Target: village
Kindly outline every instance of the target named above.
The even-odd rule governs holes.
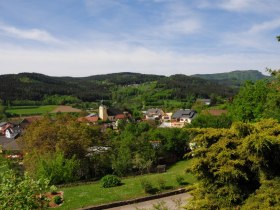
[[[6,121],[0,122],[0,153],[14,154],[8,156],[15,158],[22,157],[21,149],[17,141],[18,137],[24,134],[25,129],[32,123],[41,119],[44,116],[26,116],[28,117],[17,118],[13,118]],[[137,122],[141,122],[145,121],[150,122],[156,122],[158,128],[182,128],[186,125],[191,123],[192,121],[198,114],[195,110],[189,109],[180,109],[175,111],[174,113],[170,112],[165,112],[160,108],[150,108],[142,112],[143,116],[142,119],[136,121]],[[106,130],[108,128],[115,130],[118,130],[118,124],[122,121],[135,121],[134,117],[127,111],[121,110],[113,107],[109,107],[101,103],[98,110],[98,113],[91,113],[83,117],[78,117],[77,120],[78,122],[93,126],[98,125],[102,127],[102,130]],[[227,112],[224,110],[212,110],[210,109],[206,111],[211,115],[218,116]],[[211,105],[211,99],[198,99],[199,103],[203,103],[206,107]]]

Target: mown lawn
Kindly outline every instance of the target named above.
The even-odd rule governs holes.
[[[145,178],[152,182],[155,187],[158,187],[158,180],[163,179],[166,181],[166,186],[171,189],[180,188],[176,180],[176,176],[180,175],[184,176],[185,180],[184,181],[190,184],[194,183],[196,180],[192,174],[187,174],[184,172],[186,167],[191,164],[189,160],[184,160],[186,161],[181,161],[174,165],[170,168],[165,173],[157,174],[151,174],[145,175],[126,178],[122,180],[123,184],[122,186],[110,188],[102,188],[100,183],[90,184],[64,188],[60,189],[60,190],[64,191],[64,204],[58,209],[75,209],[88,206],[101,204],[108,203],[115,201],[123,200],[140,197],[146,195],[140,184],[140,180]]]
[[[46,105],[44,106],[13,106],[5,111],[7,112],[7,113],[20,115],[24,116],[29,115],[34,115],[38,114],[39,115],[48,113],[55,109],[58,106],[56,105]]]

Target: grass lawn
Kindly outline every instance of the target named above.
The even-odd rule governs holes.
[[[122,186],[110,188],[102,188],[100,183],[90,184],[64,188],[59,190],[64,191],[64,204],[58,209],[75,209],[92,205],[96,205],[100,204],[109,203],[115,201],[123,200],[140,197],[146,195],[140,184],[140,180],[144,178],[152,182],[155,187],[158,187],[158,180],[162,179],[166,180],[166,186],[174,188],[178,188],[179,186],[176,180],[176,176],[183,175],[185,179],[185,181],[191,184],[196,181],[193,175],[184,173],[184,171],[187,166],[191,164],[189,160],[184,160],[186,161],[181,161],[174,165],[170,168],[165,173],[157,174],[151,174],[145,175],[126,178],[122,180],[123,184]]]
[[[5,111],[12,114],[23,115],[23,116],[30,115],[34,115],[38,114],[39,115],[48,113],[55,109],[58,106],[56,105],[47,105],[43,106],[13,106]]]

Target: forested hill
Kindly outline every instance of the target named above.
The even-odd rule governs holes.
[[[206,74],[200,74],[192,75],[192,76],[201,78],[205,79],[214,80],[218,80],[231,79],[240,81],[244,81],[248,80],[255,81],[266,78],[267,76],[263,75],[260,71],[256,70],[249,70],[243,71],[237,70],[235,71],[234,71],[226,73]]]
[[[239,71],[241,70],[238,70],[234,71],[225,73],[207,74],[200,74],[192,75],[193,77],[197,77],[208,80],[213,80],[221,84],[228,86],[234,87],[238,87],[244,82],[248,80],[253,81],[253,82],[258,80],[268,78],[268,76],[262,74],[260,71],[256,70],[247,70]]]
[[[84,101],[94,101],[103,99],[107,100],[111,100],[115,92],[118,92],[119,88],[124,89],[131,89],[132,86],[135,89],[141,84],[148,88],[150,92],[145,92],[146,98],[150,98],[150,94],[160,95],[160,99],[184,99],[190,96],[201,97],[209,97],[213,94],[225,97],[232,96],[235,92],[234,90],[226,85],[219,84],[214,81],[183,75],[174,75],[169,77],[156,75],[151,75],[135,73],[126,73],[118,73],[85,77],[53,77],[35,73],[24,73],[16,74],[0,75],[0,99],[13,101],[14,100],[33,100],[38,101],[42,100],[45,95],[70,95],[78,98]],[[132,90],[137,93],[140,94],[137,90]]]

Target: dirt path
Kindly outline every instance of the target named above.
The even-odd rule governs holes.
[[[52,111],[51,112],[51,113],[64,112],[81,112],[81,110],[79,109],[74,108],[70,106],[59,106]]]
[[[151,210],[153,209],[153,205],[155,205],[158,207],[161,205],[162,208],[156,208],[159,209],[164,209],[163,206],[166,207],[167,207],[168,210],[177,210],[184,209],[179,207],[187,204],[187,199],[188,199],[192,196],[188,193],[181,193],[183,194],[179,194],[162,198],[143,202],[135,204],[128,205],[112,208],[109,209],[112,210]]]

